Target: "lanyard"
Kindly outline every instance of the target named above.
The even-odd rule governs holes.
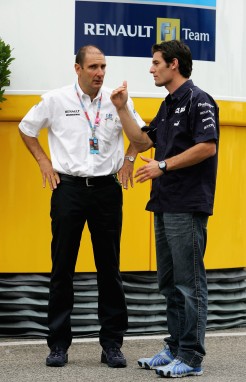
[[[96,117],[95,116],[94,126],[93,126],[90,118],[83,102],[82,99],[79,94],[76,84],[75,85],[75,90],[78,98],[80,102],[82,108],[84,112],[86,118],[88,122],[92,133],[92,137],[94,138],[95,137],[95,133],[96,129],[100,124],[100,118],[99,118],[101,106],[102,94],[101,95],[98,101]]]

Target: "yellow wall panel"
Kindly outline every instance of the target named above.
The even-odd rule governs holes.
[[[43,189],[39,167],[25,147],[18,133],[18,122],[31,106],[39,101],[40,96],[7,96],[8,100],[0,106],[4,109],[0,113],[0,171],[1,177],[0,202],[0,230],[1,234],[0,247],[0,272],[49,272],[51,267],[50,254],[50,242],[51,238],[49,213],[51,192],[48,187]],[[208,232],[208,243],[205,260],[207,269],[246,267],[246,237],[244,233],[246,224],[246,179],[245,175],[246,158],[244,146],[246,141],[246,103],[223,101],[218,101],[220,107],[221,121],[221,134],[219,154],[219,163],[214,215],[209,221]],[[123,190],[124,199],[123,214],[123,226],[121,248],[121,271],[139,271],[156,270],[154,229],[153,228],[153,215],[144,210],[149,197],[151,181],[142,184],[135,184],[133,189]],[[86,228],[83,233],[76,271],[83,272],[95,271],[94,261],[88,229]],[[138,98],[134,100],[136,109],[147,123],[154,117],[162,100]],[[42,132],[40,139],[43,146],[47,151],[47,132]],[[135,165],[135,169],[143,164],[139,157]],[[150,157],[154,155],[154,149],[143,155]],[[124,145],[128,145],[127,138]]]
[[[0,121],[20,121],[33,105],[37,104],[41,99],[39,95],[7,95],[6,97],[5,95],[6,100],[5,102],[1,104],[2,111],[1,109],[0,113]]]
[[[38,166],[25,147],[20,138],[16,122],[2,123],[0,125],[0,152],[1,158],[0,171],[2,179],[2,185],[0,193],[1,204],[0,211],[0,230],[1,234],[0,247],[0,272],[22,272],[45,271],[47,262],[49,265],[49,257],[45,254],[49,253],[50,244],[49,243],[50,233],[49,224],[49,201],[50,193],[49,189],[43,189]]]
[[[214,209],[214,214],[209,218],[208,229],[208,240],[205,258],[205,263],[206,269],[216,269],[246,267],[246,236],[245,232],[246,222],[246,178],[245,174],[246,162],[245,144],[246,140],[246,128],[227,126],[222,126],[221,128],[217,182]],[[155,241],[153,223],[151,224],[151,270],[156,270]]]
[[[214,214],[209,220],[208,233],[208,244],[205,259],[206,268],[210,269],[242,267],[246,267],[246,236],[245,232],[246,222],[246,179],[245,175],[246,161],[245,145],[246,141],[246,128],[227,126],[223,126],[221,130],[221,134],[219,154],[218,178],[216,192]]]
[[[215,200],[214,215],[209,219],[208,230],[208,242],[205,257],[205,264],[207,269],[214,269],[246,267],[246,237],[245,233],[246,221],[246,199],[244,196],[246,193],[246,177],[244,176],[246,163],[245,145],[246,139],[246,103],[241,102],[217,101],[220,109],[221,137],[220,137],[219,160],[218,173]],[[150,121],[153,117],[158,109],[162,101],[161,99],[150,100],[138,98],[134,100],[135,106],[137,110],[146,121]],[[156,271],[155,237],[154,233],[153,218],[151,213],[150,218],[150,270]]]
[[[134,187],[132,188],[129,186],[128,190],[123,190],[123,222],[121,242],[121,256],[120,267],[122,271],[129,271],[150,270],[150,213],[145,210],[145,205],[149,196],[150,188],[149,182],[145,184],[139,184],[134,182]],[[89,231],[87,227],[84,231],[76,267],[76,271],[81,272],[90,272],[95,270],[93,254]],[[138,157],[134,168],[138,168],[142,163],[141,159]],[[126,145],[127,147],[127,141],[125,138]],[[149,153],[145,156],[149,157]]]
[[[1,202],[0,209],[0,230],[1,234],[0,247],[0,272],[49,272],[51,268],[50,253],[51,230],[49,213],[51,192],[48,186],[43,190],[41,175],[38,165],[26,148],[19,135],[17,122],[0,122],[0,149],[1,163],[0,172],[2,177],[0,195]],[[149,213],[144,210],[144,206],[149,194],[149,184],[135,184],[133,189],[123,190],[124,198],[123,217],[121,269],[125,271],[130,270],[149,269],[150,233]],[[87,225],[83,233],[76,269],[79,272],[88,272],[95,271],[94,261],[89,231]],[[40,141],[46,152],[48,152],[47,139],[47,134],[44,130],[40,136]],[[141,159],[137,159],[136,166],[140,166]]]

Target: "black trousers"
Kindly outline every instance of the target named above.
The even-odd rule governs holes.
[[[127,310],[119,267],[120,241],[122,222],[122,189],[116,178],[112,176],[95,178],[94,185],[85,182],[84,178],[61,176],[61,182],[53,192],[51,200],[52,238],[51,250],[52,256],[52,266],[48,312],[48,319],[49,335],[47,341],[49,347],[60,346],[67,348],[71,345],[72,339],[70,316],[73,308],[74,297],[73,284],[73,278],[81,237],[85,222],[87,221],[91,236],[95,263],[97,271],[98,297],[98,316],[101,327],[99,334],[100,343],[103,348],[112,347],[121,347],[128,324]]]

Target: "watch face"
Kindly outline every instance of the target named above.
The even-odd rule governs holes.
[[[125,159],[127,159],[131,162],[134,162],[135,158],[132,156],[125,156]]]
[[[159,167],[161,170],[165,169],[166,165],[166,162],[164,161],[160,161],[159,163]]]

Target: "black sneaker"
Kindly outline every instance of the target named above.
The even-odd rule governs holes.
[[[47,366],[60,367],[64,366],[68,361],[68,355],[66,349],[57,346],[52,348],[50,353],[48,357],[46,359],[46,364]]]
[[[109,367],[118,368],[126,367],[127,365],[126,360],[123,354],[120,350],[119,348],[109,348],[107,349],[103,349],[102,351],[101,358],[101,362],[104,363],[108,364]]]

